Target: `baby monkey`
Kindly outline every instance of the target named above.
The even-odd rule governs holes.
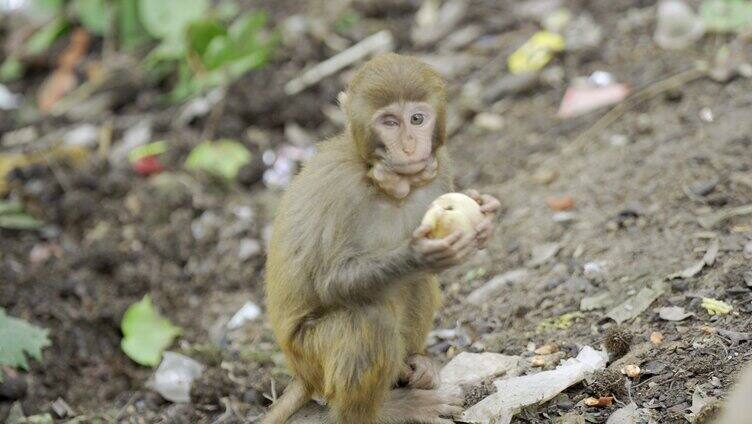
[[[462,401],[437,392],[438,372],[425,353],[424,343],[441,299],[436,272],[466,261],[490,237],[499,203],[495,198],[472,191],[468,194],[478,202],[485,217],[474,234],[454,233],[442,239],[429,239],[429,228],[419,224],[431,201],[454,188],[445,143],[446,84],[438,73],[419,60],[395,54],[385,54],[372,59],[355,74],[342,100],[348,121],[345,132],[321,144],[318,153],[306,163],[283,197],[275,221],[266,268],[266,301],[271,325],[295,379],[265,417],[264,424],[282,424],[314,395],[326,400],[332,424],[410,423],[449,424]]]

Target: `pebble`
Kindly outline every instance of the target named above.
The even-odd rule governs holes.
[[[550,196],[545,199],[547,206],[551,209],[555,211],[564,211],[569,210],[573,208],[575,203],[574,198],[570,195],[565,195],[561,196]]]
[[[3,368],[3,379],[0,383],[0,400],[6,400],[13,401],[22,399],[26,397],[28,386],[27,382],[24,376],[12,370]]]
[[[716,188],[717,184],[717,180],[700,180],[690,185],[689,188],[690,192],[698,196],[704,196],[712,192]]]
[[[546,168],[541,168],[536,170],[532,177],[533,181],[538,184],[544,185],[548,185],[554,181],[558,178],[558,174],[556,171]]]
[[[484,130],[491,131],[500,131],[504,126],[504,119],[501,115],[485,112],[481,112],[475,116],[474,121],[473,120],[474,125]]]
[[[746,259],[752,259],[752,241],[746,243],[743,250],[743,254]]]

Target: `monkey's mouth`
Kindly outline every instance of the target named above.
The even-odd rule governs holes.
[[[401,175],[414,175],[419,173],[423,171],[428,165],[432,158],[433,157],[429,157],[422,159],[414,161],[398,163],[389,163],[387,167],[394,172]]]

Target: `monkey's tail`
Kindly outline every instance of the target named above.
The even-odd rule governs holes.
[[[270,409],[261,422],[261,424],[285,424],[289,418],[310,400],[310,396],[301,382],[294,380],[286,389],[282,396],[273,403]]]

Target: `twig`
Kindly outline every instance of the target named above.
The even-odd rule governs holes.
[[[327,77],[334,74],[344,68],[372,54],[384,52],[392,50],[394,46],[392,33],[387,30],[383,30],[362,40],[358,43],[336,55],[316,65],[304,72],[299,76],[290,81],[285,85],[284,90],[287,95],[294,95],[315,84]]]
[[[587,141],[597,134],[606,129],[630,109],[662,93],[672,89],[703,77],[707,75],[707,70],[703,67],[696,67],[691,69],[681,72],[649,85],[631,96],[621,103],[616,106],[603,116],[591,127],[579,135],[567,148],[567,150],[574,151],[581,149]]]

